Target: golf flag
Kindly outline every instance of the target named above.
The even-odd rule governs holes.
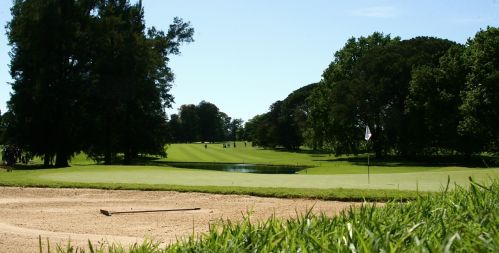
[[[372,135],[368,126],[366,125],[365,140],[368,141],[371,137]]]

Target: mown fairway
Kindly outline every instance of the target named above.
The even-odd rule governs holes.
[[[195,190],[205,191],[209,189],[219,192],[237,192],[244,188],[259,188],[274,191],[278,188],[294,189],[308,191],[319,190],[324,194],[324,190],[339,188],[354,189],[371,189],[437,191],[445,185],[450,176],[451,188],[455,183],[467,186],[470,175],[478,181],[485,181],[499,176],[499,168],[472,168],[439,164],[414,164],[399,162],[384,162],[371,166],[370,184],[368,182],[366,160],[362,157],[354,158],[336,157],[325,154],[309,153],[305,152],[295,153],[254,148],[237,142],[236,148],[223,148],[221,144],[209,144],[206,150],[203,144],[173,144],[168,149],[169,157],[146,162],[140,166],[106,166],[98,165],[81,155],[73,159],[72,168],[32,170],[30,166],[23,170],[16,170],[11,173],[0,172],[0,183],[5,185],[72,186],[114,188],[145,188]],[[239,173],[192,169],[184,169],[169,167],[168,162],[214,162],[304,165],[312,166],[293,175],[275,174],[257,174]]]

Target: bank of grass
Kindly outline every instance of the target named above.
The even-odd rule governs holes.
[[[89,252],[150,252],[154,253],[165,252],[499,252],[499,200],[499,181],[495,180],[487,186],[472,182],[468,189],[458,186],[451,191],[443,190],[440,194],[430,195],[419,195],[412,201],[405,203],[398,201],[390,201],[382,207],[367,203],[359,207],[353,207],[334,217],[315,215],[310,212],[294,219],[284,220],[273,217],[262,223],[252,223],[250,214],[240,223],[233,223],[228,220],[222,221],[220,225],[211,226],[209,232],[200,236],[193,236],[164,247],[149,241],[126,248],[120,245],[104,246],[95,246],[90,243]],[[70,246],[61,248],[56,252],[85,252]]]

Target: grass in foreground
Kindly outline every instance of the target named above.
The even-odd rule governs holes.
[[[370,204],[366,204],[358,208],[352,208],[335,217],[330,217],[308,213],[295,219],[283,220],[272,217],[265,222],[256,224],[252,223],[249,215],[242,223],[232,223],[226,220],[219,226],[213,226],[207,234],[198,237],[194,236],[163,248],[154,243],[147,241],[140,245],[133,245],[127,249],[121,246],[91,247],[90,252],[239,252],[497,252],[499,248],[499,180],[494,180],[488,187],[473,182],[467,190],[459,186],[452,191],[444,191],[437,195],[429,196],[420,196],[413,201],[406,203],[394,201],[387,203],[383,208]],[[57,252],[85,252],[82,250],[70,247],[57,249]]]

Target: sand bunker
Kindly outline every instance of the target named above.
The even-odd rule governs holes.
[[[42,236],[42,241],[46,249],[46,238],[50,240],[52,250],[57,243],[66,245],[69,239],[75,245],[85,247],[89,239],[95,244],[102,242],[112,243],[116,242],[126,245],[142,241],[147,238],[164,243],[174,242],[179,238],[206,232],[211,224],[220,222],[220,218],[238,222],[250,210],[252,221],[265,220],[274,214],[278,217],[290,218],[313,207],[315,213],[323,212],[333,216],[343,209],[349,207],[353,203],[314,200],[266,198],[238,195],[226,195],[195,193],[183,193],[167,191],[136,191],[81,189],[57,189],[0,187],[0,252],[38,252],[38,237]],[[123,211],[161,209],[196,208],[202,209],[193,211],[123,214],[108,216],[102,215],[98,210]]]

